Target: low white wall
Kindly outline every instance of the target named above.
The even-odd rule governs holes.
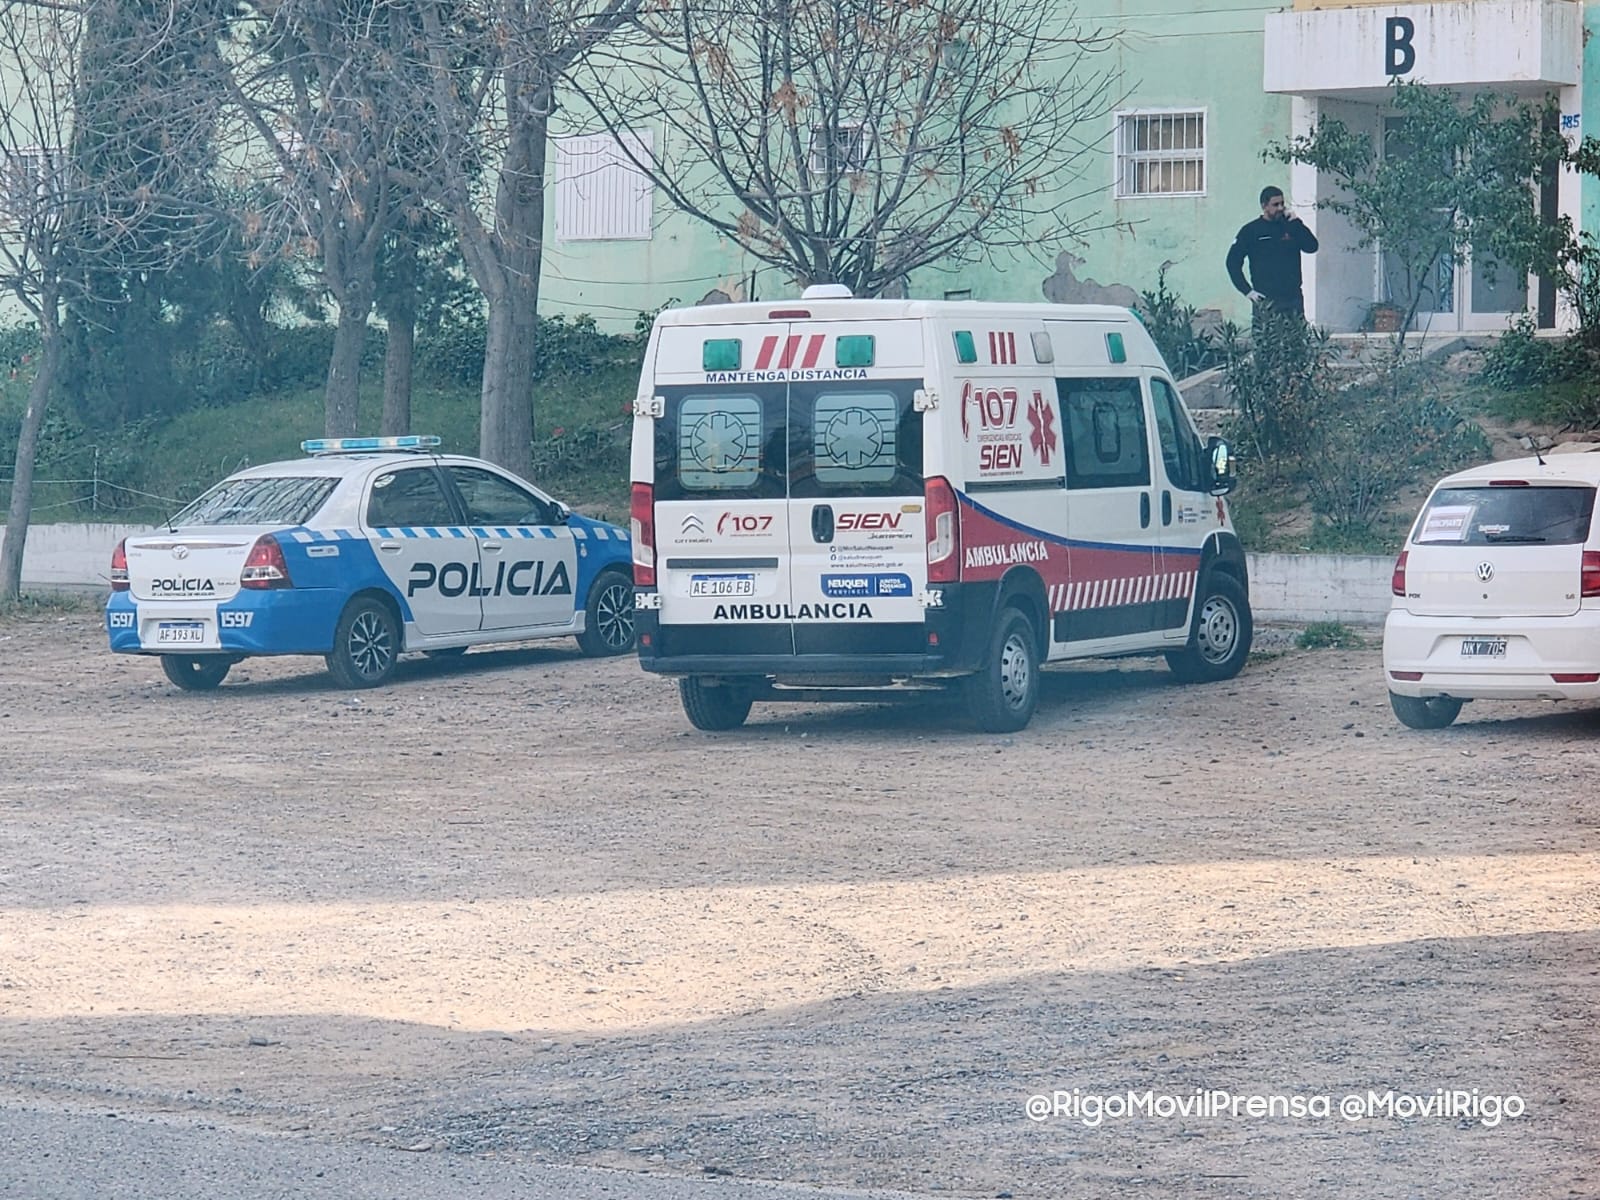
[[[1386,556],[1355,556],[1260,554],[1249,556],[1250,590],[1253,610],[1257,621],[1302,624],[1322,619],[1352,624],[1381,624],[1390,604],[1390,579],[1394,560]],[[107,587],[110,556],[121,537],[150,532],[150,527],[101,524],[48,524],[35,526],[29,531],[23,568],[23,586],[27,587],[95,589]]]
[[[117,543],[124,537],[150,532],[149,525],[77,524],[43,524],[31,526],[27,536],[22,571],[22,587],[69,588],[108,588],[110,560]],[[0,526],[0,548],[4,545],[4,529]]]

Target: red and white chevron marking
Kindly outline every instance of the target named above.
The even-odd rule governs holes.
[[[755,364],[755,369],[787,369],[793,367],[810,368],[816,365],[826,339],[824,334],[794,335],[784,337],[771,335],[764,338]],[[781,356],[777,351],[781,342],[782,346]],[[803,342],[804,354],[800,355]]]
[[[1051,585],[1048,590],[1052,612],[1071,611],[1145,603],[1187,597],[1192,594],[1196,575],[1194,571],[1160,573],[1155,575],[1080,581]]]

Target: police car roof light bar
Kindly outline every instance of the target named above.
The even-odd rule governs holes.
[[[430,450],[443,444],[441,437],[429,435],[406,435],[404,436],[308,439],[301,443],[302,452],[313,455],[364,452],[421,451]]]

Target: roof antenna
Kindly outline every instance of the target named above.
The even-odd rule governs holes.
[[[1547,465],[1540,451],[1539,438],[1535,435],[1524,435],[1518,439],[1523,447],[1532,451],[1540,467]]]

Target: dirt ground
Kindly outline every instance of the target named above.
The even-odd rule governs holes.
[[[1387,710],[1376,649],[1260,654],[1234,683],[1184,688],[1153,660],[1052,669],[1036,722],[1012,737],[972,734],[954,711],[920,706],[758,707],[746,730],[710,736],[689,728],[670,685],[626,660],[584,661],[570,642],[404,664],[394,685],[374,693],[337,691],[314,659],[247,662],[213,695],[178,693],[152,660],[113,657],[92,612],[0,619],[0,1105],[60,1105],[459,1154],[983,1196],[1600,1196],[1599,711],[1478,703],[1442,734],[1404,731]],[[1177,1112],[1175,1103],[1215,1092],[1301,1098],[1302,1113]],[[1091,1121],[1069,1111],[1079,1097],[1167,1096],[1166,1109]],[[1419,1106],[1439,1089],[1478,1089],[1477,1107],[1444,1117]],[[1379,1094],[1376,1114],[1339,1115],[1343,1096]],[[1513,1096],[1523,1113],[1490,1123],[1487,1098]],[[1060,1093],[1054,1116],[1028,1119],[1029,1096]]]

